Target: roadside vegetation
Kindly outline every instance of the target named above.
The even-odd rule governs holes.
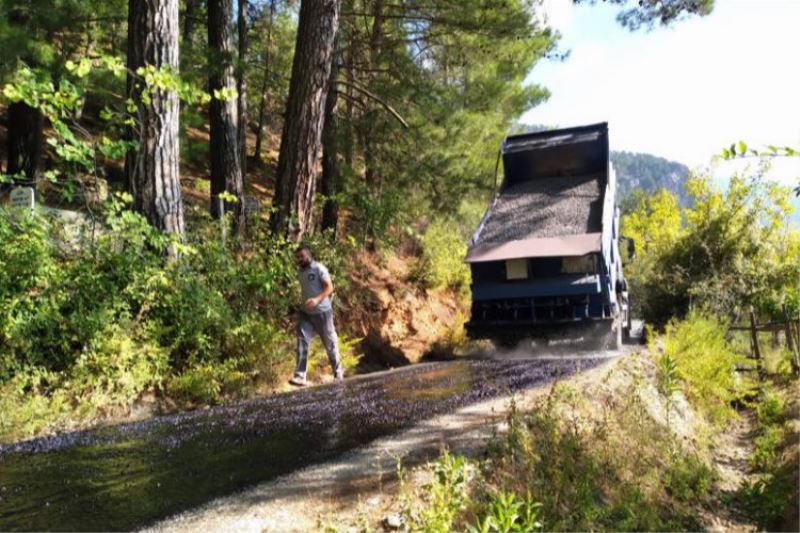
[[[291,244],[269,236],[261,227],[252,227],[254,238],[246,248],[233,239],[222,245],[218,237],[219,227],[204,212],[194,212],[192,237],[184,244],[182,257],[166,263],[160,251],[168,238],[126,207],[128,199],[123,194],[108,203],[103,210],[102,230],[83,232],[69,245],[60,224],[43,216],[0,216],[0,235],[6,245],[0,247],[0,351],[0,439],[18,438],[125,410],[144,393],[188,407],[246,396],[271,383],[290,370],[293,348],[292,311],[298,290]],[[320,257],[335,272],[343,272],[352,251],[345,242],[339,246],[319,245]],[[345,332],[341,342],[346,364],[355,365],[353,342]],[[347,299],[348,283],[346,276],[337,277],[337,294]]]
[[[559,382],[532,406],[521,410],[512,402],[503,425],[485,451],[469,458],[444,452],[440,458],[415,472],[400,469],[400,508],[410,531],[446,531],[497,532],[524,531],[673,531],[698,530],[708,527],[707,516],[720,516],[722,507],[732,509],[760,529],[789,531],[797,528],[797,454],[796,383],[780,349],[766,356],[775,370],[766,381],[735,378],[730,364],[745,360],[724,337],[724,325],[710,315],[693,312],[684,320],[672,322],[663,334],[652,336],[648,350],[619,361],[600,382],[581,389]],[[722,475],[718,465],[720,435],[743,416],[755,419],[755,443],[746,464],[740,465],[746,475],[737,490],[727,492],[716,487]]]
[[[639,195],[623,221],[623,234],[634,239],[638,255],[625,266],[634,304],[648,325],[646,350],[614,366],[601,386],[581,390],[559,383],[532,407],[522,410],[512,403],[501,431],[478,459],[444,454],[423,469],[425,482],[409,483],[412,476],[400,468],[402,512],[411,531],[615,531],[696,530],[707,527],[706,516],[726,513],[762,530],[797,530],[798,466],[797,370],[781,333],[763,341],[761,362],[751,359],[750,333],[729,331],[730,325],[744,323],[751,310],[760,322],[779,322],[800,315],[800,231],[790,224],[792,191],[763,180],[757,170],[754,177],[733,176],[726,191],[716,188],[707,177],[695,176],[687,182],[688,207],[682,207],[678,195],[665,190]],[[746,435],[751,447],[746,463],[737,466],[743,478],[736,488],[728,491],[718,459],[725,434],[741,424],[751,432]]]

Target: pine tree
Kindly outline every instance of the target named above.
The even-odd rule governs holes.
[[[130,0],[128,19],[128,76],[127,89],[128,95],[136,104],[136,126],[134,130],[134,140],[138,141],[138,149],[127,154],[125,166],[126,179],[133,196],[135,208],[144,214],[153,225],[165,231],[182,236],[184,232],[184,217],[182,196],[179,179],[179,143],[178,139],[179,111],[178,95],[174,89],[145,88],[143,77],[136,75],[140,68],[152,67],[177,71],[179,54],[178,47],[178,0]],[[147,89],[150,98],[143,99],[142,94]]]
[[[337,108],[338,104],[338,92],[337,83],[339,68],[339,58],[335,56],[333,61],[328,84],[328,91],[326,99],[322,139],[323,147],[322,170],[321,189],[325,199],[323,207],[321,226],[322,230],[331,230],[333,239],[336,240],[338,221],[338,200],[336,196],[341,190],[341,180],[339,174],[338,155],[339,139]]]
[[[334,49],[334,41],[338,30],[340,5],[340,0],[303,0],[301,4],[290,87],[277,170],[275,195],[273,201],[274,210],[270,222],[273,233],[285,233],[297,240],[311,229],[317,174],[316,170],[317,158],[320,152],[325,103]]]
[[[219,205],[219,194],[225,192],[235,196],[239,201],[226,203],[225,210],[234,214],[234,225],[239,231],[243,230],[245,221],[243,206],[243,182],[237,125],[237,98],[219,98],[226,91],[231,92],[236,86],[234,67],[233,25],[232,18],[233,9],[232,0],[208,0],[208,39],[212,58],[209,77],[209,90],[215,95],[210,104],[210,147],[209,151],[211,175],[211,214],[220,217]]]
[[[246,140],[248,108],[247,102],[248,80],[247,62],[248,46],[248,0],[238,0],[238,15],[237,19],[238,39],[237,89],[238,94],[237,101],[237,134],[239,146],[241,173],[245,177],[247,168],[247,145]]]

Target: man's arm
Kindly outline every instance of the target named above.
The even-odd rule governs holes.
[[[321,280],[323,281],[323,286],[322,290],[319,294],[314,297],[308,299],[305,303],[306,308],[311,309],[317,306],[328,296],[333,293],[333,287],[332,280],[329,278]]]

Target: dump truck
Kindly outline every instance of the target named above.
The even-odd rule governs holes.
[[[620,254],[619,209],[616,203],[616,177],[609,159],[608,123],[599,123],[585,126],[508,136],[504,139],[499,155],[502,159],[503,179],[469,244],[466,259],[471,271],[471,314],[465,328],[472,339],[486,338],[505,346],[524,339],[560,339],[585,341],[592,346],[620,347],[631,326],[627,288]]]

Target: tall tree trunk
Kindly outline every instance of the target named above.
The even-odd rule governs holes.
[[[366,120],[362,132],[362,145],[364,149],[364,156],[365,180],[370,194],[379,197],[378,184],[378,174],[376,165],[375,132],[374,122],[372,118],[376,113],[374,105],[370,102],[365,113]],[[379,66],[383,42],[383,24],[384,20],[383,5],[383,0],[374,0],[373,7],[373,22],[371,31],[369,57],[371,71],[369,75],[370,81],[374,80]],[[369,250],[375,250],[375,230],[373,221],[369,220],[366,228],[367,246]]]
[[[254,158],[256,162],[261,162],[261,156],[263,132],[266,122],[266,110],[268,98],[268,93],[272,38],[276,0],[270,0],[270,6],[269,17],[264,55],[264,73],[260,92],[261,96],[259,106],[258,122],[255,141]]]
[[[210,104],[210,130],[211,214],[216,217],[220,216],[218,194],[225,192],[234,195],[239,201],[225,204],[225,212],[233,212],[234,224],[238,232],[244,230],[243,183],[237,128],[237,99],[224,100],[213,98]],[[234,74],[233,9],[232,0],[208,0],[208,41],[211,52],[212,64],[209,79],[209,88],[212,93],[226,89],[233,89],[236,85]]]
[[[325,101],[333,56],[334,41],[338,30],[340,6],[340,0],[303,0],[301,4],[289,94],[278,162],[276,187],[270,224],[274,233],[286,233],[292,240],[299,240],[311,228],[313,203],[316,185],[317,156],[320,150]]]
[[[193,40],[196,14],[199,0],[186,0],[185,5],[184,18],[183,45],[189,47],[193,44]]]
[[[343,149],[344,164],[348,167],[348,171],[352,171],[355,142],[354,125],[354,103],[353,105],[355,79],[354,70],[354,39],[351,31],[348,38],[348,51],[345,75],[347,82],[345,90],[346,115],[345,140],[345,145]]]
[[[38,172],[38,168],[41,157],[42,141],[42,128],[43,118],[39,109],[31,107],[22,101],[11,103],[8,107],[7,112],[8,120],[7,159],[6,174],[15,175],[21,174],[25,176],[25,182],[34,187]]]
[[[246,175],[247,159],[246,139],[247,127],[247,71],[246,64],[248,48],[248,31],[247,18],[248,0],[238,0],[238,67],[237,72],[238,110],[238,116],[237,120],[240,155],[241,172],[243,177]]]
[[[7,156],[6,173],[10,175],[24,175],[26,183],[34,187],[38,172],[42,149],[42,137],[43,117],[40,109],[28,106],[24,101],[10,103],[7,108]],[[27,30],[31,21],[24,3],[18,5],[10,4],[6,15],[9,26],[21,30]],[[35,64],[32,57],[22,58],[30,65]]]
[[[139,143],[138,149],[127,154],[125,167],[127,182],[133,195],[135,208],[144,214],[153,225],[165,231],[183,236],[184,231],[184,215],[178,168],[179,162],[179,104],[177,94],[175,90],[153,89],[147,104],[142,101],[143,80],[134,74],[137,69],[146,65],[177,70],[179,55],[178,0],[129,0],[128,67],[127,94],[136,104],[137,122],[134,139]]]
[[[338,210],[338,203],[335,197],[341,190],[338,163],[338,119],[337,114],[338,92],[336,84],[339,70],[338,59],[335,54],[332,64],[329,80],[328,94],[326,98],[324,124],[322,138],[323,148],[321,188],[325,200],[322,217],[321,226],[322,230],[332,230],[332,238],[335,242],[337,236]]]

